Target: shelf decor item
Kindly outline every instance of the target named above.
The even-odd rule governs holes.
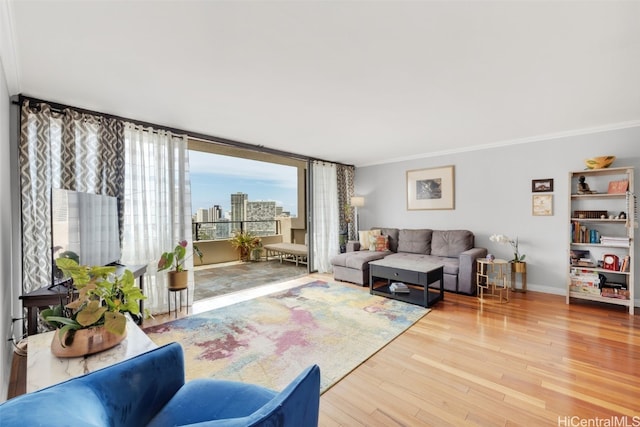
[[[584,160],[587,169],[601,169],[608,168],[615,160],[617,156],[602,156],[592,157]]]

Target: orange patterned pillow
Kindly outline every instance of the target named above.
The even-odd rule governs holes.
[[[378,251],[385,251],[389,250],[389,243],[388,236],[385,235],[381,235],[376,237],[376,241],[375,250]]]

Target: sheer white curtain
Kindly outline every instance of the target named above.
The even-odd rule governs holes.
[[[191,204],[187,137],[174,135],[170,132],[148,128],[127,123],[125,129],[125,203],[122,263],[132,265],[148,264],[144,292],[146,296],[145,306],[152,314],[168,312],[167,279],[167,271],[157,272],[157,262],[163,252],[172,250],[182,240],[188,241],[185,269],[189,270],[189,294],[192,299],[194,285],[193,274],[191,219]]]
[[[315,160],[312,164],[312,186],[313,254],[314,268],[321,273],[328,273],[333,271],[329,260],[339,253],[339,214],[336,164],[326,164]]]

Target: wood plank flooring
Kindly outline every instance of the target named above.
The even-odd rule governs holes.
[[[566,306],[564,297],[532,292],[512,295],[508,304],[480,302],[474,297],[446,294],[444,302],[437,304],[432,312],[322,395],[320,426],[437,426],[484,425],[488,426],[535,425],[588,425],[574,423],[600,419],[625,420],[631,425],[640,425],[640,317],[628,315],[626,308],[580,301]]]
[[[444,302],[438,303],[430,313],[322,395],[320,405],[320,426],[438,426],[483,425],[487,426],[544,425],[564,426],[589,425],[640,425],[640,316],[629,316],[625,308],[583,301],[566,306],[564,297],[532,292],[511,295],[510,303],[480,302],[477,298],[446,293]],[[312,279],[332,280],[332,276],[315,274],[291,282],[302,284]],[[145,321],[145,325],[172,320],[173,315]]]

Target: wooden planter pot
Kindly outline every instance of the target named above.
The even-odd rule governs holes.
[[[126,332],[120,335],[110,332],[103,326],[99,326],[90,328],[77,330],[73,332],[73,338],[68,335],[72,332],[67,332],[62,340],[64,347],[62,345],[59,335],[59,330],[54,334],[51,345],[51,349],[53,354],[58,357],[79,357],[100,352],[113,347],[120,343],[126,336]]]
[[[168,288],[174,290],[178,290],[187,288],[188,280],[188,271],[184,270],[179,272],[173,271],[168,272]]]

